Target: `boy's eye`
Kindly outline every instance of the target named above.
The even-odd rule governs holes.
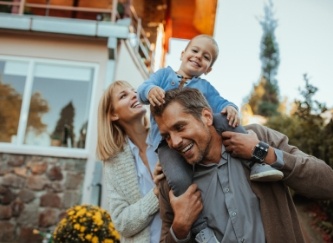
[[[210,55],[204,55],[204,58],[209,61],[211,60],[211,59]]]

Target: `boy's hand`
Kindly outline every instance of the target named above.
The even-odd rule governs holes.
[[[229,121],[229,125],[233,127],[237,127],[240,123],[240,119],[237,109],[232,106],[226,106],[221,112],[222,114],[227,115],[227,120]]]
[[[155,106],[158,105],[158,106],[164,103],[164,99],[165,91],[159,87],[156,86],[149,91],[148,95],[148,99],[151,105]]]

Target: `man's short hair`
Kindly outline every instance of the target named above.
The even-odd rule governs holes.
[[[203,95],[198,89],[192,88],[186,88],[181,89],[178,88],[166,91],[164,99],[166,102],[159,106],[150,106],[151,114],[155,117],[161,117],[164,111],[172,102],[176,102],[183,106],[183,112],[193,115],[197,119],[201,119],[202,110],[205,108],[211,109],[206,99]]]

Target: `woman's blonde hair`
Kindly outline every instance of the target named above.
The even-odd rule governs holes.
[[[126,141],[126,133],[118,123],[117,121],[112,121],[110,117],[113,111],[114,107],[112,103],[112,98],[115,87],[125,87],[134,88],[131,84],[126,81],[116,81],[111,83],[102,96],[99,102],[98,111],[98,121],[97,150],[97,157],[101,160],[106,160],[116,155],[124,149],[124,145]],[[145,118],[145,125],[148,126],[148,120],[146,115]]]

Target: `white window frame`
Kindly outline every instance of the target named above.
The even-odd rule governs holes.
[[[97,103],[96,93],[98,82],[99,66],[97,63],[89,62],[70,61],[62,60],[57,60],[40,58],[30,57],[29,58],[0,55],[0,58],[5,60],[22,61],[28,62],[29,66],[24,90],[17,133],[17,143],[8,143],[0,142],[0,153],[8,153],[32,155],[52,156],[56,157],[77,158],[88,158],[92,150],[92,146],[94,146],[92,136],[95,131],[93,131],[94,125],[93,126],[94,119],[93,115],[95,114],[93,110]],[[36,62],[41,63],[67,65],[85,67],[93,68],[94,71],[92,88],[91,93],[91,101],[89,106],[88,125],[85,148],[72,148],[62,147],[46,146],[28,145],[23,143],[25,134],[32,90],[33,80],[33,68]]]

